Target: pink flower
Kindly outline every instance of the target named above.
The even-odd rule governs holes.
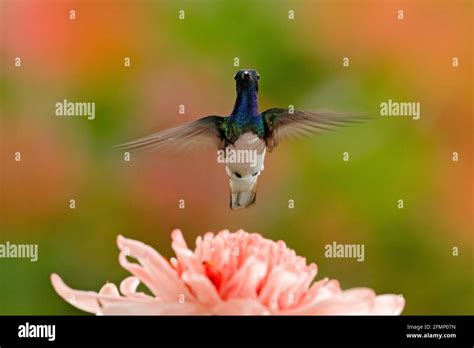
[[[317,270],[316,264],[306,264],[306,260],[287,247],[283,241],[274,242],[254,233],[250,234],[241,230],[234,233],[224,230],[216,235],[209,233],[197,238],[194,252],[188,248],[180,230],[173,230],[171,244],[177,256],[169,261],[149,246],[137,241],[118,236],[117,243],[120,250],[119,263],[134,276],[122,280],[119,290],[114,284],[106,283],[99,292],[73,290],[67,286],[57,274],[52,274],[51,279],[54,288],[61,297],[79,309],[96,314],[112,315],[119,314],[154,315],[197,315],[206,314],[229,315],[260,315],[267,314],[290,315],[330,315],[375,314],[379,315],[400,314],[404,306],[404,298],[396,295],[384,295],[376,296],[373,290],[368,288],[355,288],[342,291],[337,280],[323,279],[313,283]],[[153,295],[135,291],[141,281],[146,285]],[[127,255],[137,259],[139,263],[129,262]]]

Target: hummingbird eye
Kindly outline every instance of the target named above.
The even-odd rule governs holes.
[[[237,178],[241,178],[242,177],[240,173],[236,172],[234,173]]]

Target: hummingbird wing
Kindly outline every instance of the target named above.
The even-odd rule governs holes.
[[[201,145],[214,145],[221,148],[225,134],[225,129],[227,121],[227,117],[217,116],[208,116],[198,120],[147,136],[139,139],[115,146],[116,148],[137,151],[157,150],[163,148],[167,148],[181,150],[195,148]]]
[[[265,111],[261,114],[265,124],[266,132],[266,142],[270,152],[277,145],[281,139],[302,136],[307,136],[316,133],[320,133],[353,123],[360,122],[368,118],[357,115],[326,112],[314,112],[298,110],[291,112],[287,109],[273,108]]]

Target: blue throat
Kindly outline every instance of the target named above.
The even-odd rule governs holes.
[[[238,91],[236,100],[234,108],[231,115],[231,118],[241,121],[250,120],[259,115],[258,108],[258,92],[256,88],[252,88],[241,91]]]

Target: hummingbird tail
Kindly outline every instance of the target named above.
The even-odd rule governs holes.
[[[257,180],[251,182],[247,185],[242,185],[242,183],[234,186],[231,179],[230,205],[232,210],[236,210],[244,208],[249,206],[255,203],[257,190]]]

